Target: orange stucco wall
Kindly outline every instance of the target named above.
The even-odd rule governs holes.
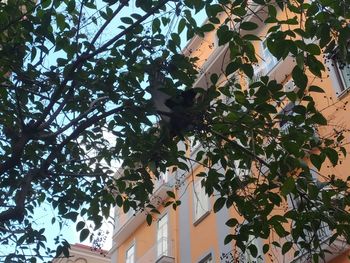
[[[329,261],[329,263],[346,263],[350,262],[350,250],[346,250],[345,252],[340,255]]]
[[[169,236],[171,240],[170,244],[175,244],[176,235],[175,226],[176,226],[175,222],[176,218],[174,209],[162,208],[161,206],[160,210],[160,214],[158,218],[154,218],[153,223],[149,226],[146,221],[142,224],[134,231],[130,237],[123,242],[118,249],[118,262],[125,262],[126,252],[134,243],[135,247],[135,259],[141,258],[149,252],[156,245],[157,235],[157,222],[159,217],[160,218],[166,213],[168,213]],[[175,245],[172,247],[175,248]]]

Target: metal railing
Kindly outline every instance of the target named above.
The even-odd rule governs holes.
[[[174,174],[171,174],[167,172],[161,174],[159,179],[154,180],[154,187],[153,196],[150,197],[151,202],[154,198],[157,201],[156,199],[160,197],[157,195],[161,192],[166,192],[170,186],[171,188],[175,183],[175,178]],[[118,232],[122,227],[134,218],[139,214],[139,211],[136,211],[131,208],[126,214],[123,212],[121,208],[116,208],[120,210],[116,215],[115,220],[115,226],[114,233]]]
[[[136,260],[136,263],[154,263],[158,261],[159,259],[163,257],[174,258],[173,243],[173,241],[168,238],[164,237],[162,237],[142,256]]]

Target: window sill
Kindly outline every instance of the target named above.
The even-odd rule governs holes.
[[[336,94],[337,98],[339,99],[343,99],[346,95],[350,93],[350,87],[349,87],[345,89],[338,94]]]
[[[192,223],[194,224],[192,225],[196,226],[204,220],[210,213],[210,211],[207,211]]]

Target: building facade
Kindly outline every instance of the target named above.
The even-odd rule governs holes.
[[[69,251],[71,255],[67,258],[63,257],[61,258],[57,258],[52,261],[54,263],[111,263],[110,258],[107,254],[107,251],[101,250],[102,251],[97,251],[95,250],[91,247],[86,245],[80,244],[75,244],[71,246]]]
[[[201,186],[200,179],[195,176],[201,172],[205,172],[205,168],[193,164],[191,173],[179,170],[170,171],[155,183],[154,199],[159,209],[160,214],[149,227],[146,222],[144,213],[131,211],[125,215],[120,209],[116,210],[115,219],[116,225],[113,237],[113,246],[110,252],[112,263],[188,263],[239,262],[307,262],[312,261],[301,253],[299,258],[293,259],[292,252],[282,255],[281,251],[271,249],[266,255],[262,251],[264,240],[252,240],[258,249],[258,257],[253,257],[248,252],[243,253],[233,244],[224,245],[225,236],[232,230],[224,224],[231,217],[237,218],[241,217],[234,211],[224,207],[217,213],[213,212],[214,197],[208,197]],[[350,65],[342,65],[333,57],[325,56],[325,64],[328,69],[328,74],[321,79],[314,78],[312,85],[321,85],[326,93],[314,93],[314,100],[328,120],[332,127],[321,128],[318,132],[324,135],[330,132],[335,127],[350,128],[350,117],[346,110],[349,97],[348,93],[350,86]],[[195,36],[184,49],[184,55],[199,57],[198,65],[200,72],[195,85],[204,88],[208,87],[211,73],[220,73],[224,70],[230,59],[225,45],[219,47],[215,31],[206,34],[204,38]],[[260,21],[261,26],[251,33],[260,36],[263,40],[254,42],[255,51],[259,53],[259,61],[255,66],[255,77],[266,75],[284,85],[285,91],[292,91],[296,88],[291,78],[292,69],[297,63],[291,55],[284,60],[278,61],[267,49],[264,39],[268,34],[268,28]],[[326,256],[326,262],[348,262],[349,249],[346,243],[339,238],[331,247],[327,243],[332,234],[327,226],[321,226],[318,234],[327,249],[333,253]],[[346,178],[350,169],[350,162],[343,161],[340,165],[335,168],[331,165],[325,165],[322,171],[325,174],[333,174]],[[170,207],[161,207],[167,198],[167,191],[173,191],[182,204],[175,210]],[[187,152],[190,156],[194,157],[201,147],[199,143],[191,146]],[[247,19],[259,23],[256,14],[262,10],[252,10]],[[292,201],[284,204],[283,210],[293,205]],[[288,130],[288,123],[281,125],[281,129]],[[220,14],[220,19],[224,21],[225,14]],[[179,148],[185,149],[185,145],[178,145]],[[284,242],[276,238],[275,242]],[[219,80],[224,83],[225,79]]]

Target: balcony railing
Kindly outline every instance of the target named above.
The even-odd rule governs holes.
[[[159,239],[156,244],[151,247],[145,254],[138,259],[137,258],[136,263],[174,263],[175,261],[175,256],[173,248],[173,241],[165,237]]]
[[[120,213],[116,217],[114,233],[114,239],[116,244],[120,244],[140,225],[145,222],[145,213],[140,211],[135,212],[131,211],[127,214],[123,213],[120,208]],[[157,206],[161,203],[160,201],[167,199],[167,191],[171,191],[176,181],[175,175],[162,174],[159,179],[154,182],[154,191],[151,197],[150,196],[150,201],[153,205]]]

